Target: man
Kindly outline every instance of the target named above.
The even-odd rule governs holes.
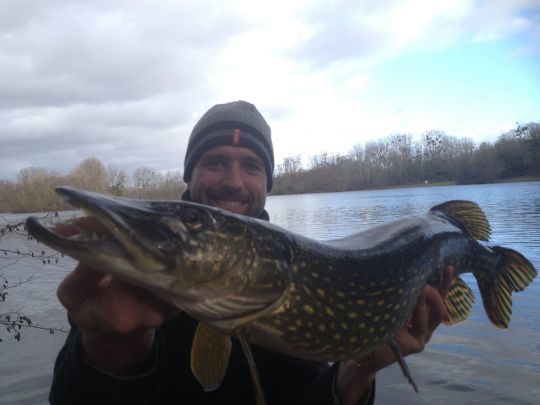
[[[220,387],[214,392],[204,392],[189,370],[189,354],[196,321],[159,300],[146,291],[89,268],[80,265],[61,283],[57,296],[68,312],[72,330],[56,361],[54,378],[50,398],[52,403],[149,404],[182,403],[237,404],[254,402],[253,390],[246,361],[237,342],[233,344],[228,370]],[[274,159],[270,128],[254,105],[241,101],[213,106],[198,122],[191,133],[184,163],[184,178],[188,187],[183,199],[219,207],[237,213],[268,220],[268,215],[264,209],[267,193],[272,187]],[[290,403],[353,404],[374,403],[374,378],[377,371],[396,360],[385,345],[360,364],[350,361],[338,363],[330,367],[326,364],[301,360],[253,347],[254,357],[261,376],[263,387],[269,403],[284,404]],[[445,316],[443,298],[447,293],[451,272],[450,268],[445,271],[443,287],[440,292],[430,287],[425,287],[410,321],[399,331],[396,338],[404,354],[422,351],[433,331]]]

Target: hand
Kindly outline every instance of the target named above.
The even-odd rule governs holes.
[[[135,373],[143,368],[153,345],[154,339],[154,330],[166,320],[179,314],[179,310],[161,301],[147,291],[81,264],[79,264],[61,283],[57,292],[58,298],[67,310],[72,321],[83,333],[83,348],[88,359],[92,363],[112,373],[122,375]],[[55,232],[66,236],[74,231],[68,227],[58,227]],[[90,219],[85,219],[86,225]]]
[[[168,318],[176,314],[178,310],[159,300],[148,291],[80,264],[60,284],[57,294],[60,301],[68,311],[73,322],[83,331],[107,335],[112,337],[136,334],[149,329],[157,328]]]
[[[394,337],[404,356],[413,353],[418,353],[424,350],[425,346],[429,341],[434,331],[447,316],[444,300],[449,290],[453,273],[453,266],[446,266],[443,272],[441,286],[438,290],[428,285],[424,288],[418,299],[417,304],[410,318]],[[377,372],[396,361],[395,357],[389,345],[385,344],[380,346],[360,365],[352,361],[345,361],[340,364],[337,377],[337,393],[342,404],[356,404],[366,393]]]
[[[159,300],[147,291],[80,264],[61,283],[57,292],[60,302],[66,307],[72,321],[83,333],[83,348],[89,361],[100,368],[117,375],[129,375],[144,371],[154,340],[154,330],[166,320],[178,314],[179,310]]]

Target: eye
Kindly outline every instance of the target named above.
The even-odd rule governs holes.
[[[185,226],[191,231],[196,231],[201,230],[204,224],[204,219],[202,215],[196,210],[192,209],[188,209],[181,213],[181,218]]]
[[[264,166],[261,162],[254,160],[248,160],[243,163],[246,170],[253,173],[264,171]]]
[[[225,164],[224,160],[218,157],[207,157],[209,158],[201,159],[200,166],[207,169],[213,169],[215,170],[223,168]]]

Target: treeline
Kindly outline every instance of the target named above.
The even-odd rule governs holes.
[[[458,184],[470,184],[495,182],[510,178],[540,175],[540,122],[533,122],[525,125],[519,125],[514,129],[503,134],[493,143],[485,142],[477,145],[470,139],[451,136],[442,131],[427,131],[418,140],[409,134],[395,134],[379,140],[356,146],[346,155],[323,153],[312,157],[305,168],[300,156],[287,157],[277,166],[273,194],[288,194],[318,192],[345,191],[438,182],[454,182]]]
[[[511,178],[527,176],[540,176],[540,122],[532,122],[515,128],[503,134],[493,143],[485,142],[477,145],[470,139],[451,136],[442,131],[426,131],[418,140],[409,134],[395,134],[379,140],[357,145],[346,155],[323,153],[311,157],[305,168],[300,156],[288,157],[276,167],[273,194],[288,194],[316,192],[345,191],[438,182],[454,182],[458,184],[489,183]],[[0,212],[34,212],[69,209],[68,205],[58,198],[54,190],[56,186],[69,185],[88,190],[133,198],[154,199],[179,199],[185,188],[180,171],[170,171],[163,174],[147,167],[136,168],[130,179],[125,172],[112,165],[105,167],[98,159],[88,158],[72,169],[68,175],[63,175],[40,168],[33,167],[22,169],[18,174],[16,182],[0,181]]]
[[[0,181],[0,212],[41,212],[57,210],[70,209],[70,206],[60,199],[54,191],[55,186],[67,185],[101,193],[106,193],[125,197],[149,199],[179,199],[185,188],[181,173],[177,171],[170,171],[163,174],[147,167],[140,167],[135,170],[130,179],[125,172],[112,165],[105,167],[97,158],[88,158],[72,169],[68,175],[63,175],[41,168],[31,167],[23,169],[18,173],[16,182]]]

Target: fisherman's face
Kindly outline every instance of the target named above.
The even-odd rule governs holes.
[[[267,178],[264,164],[257,154],[248,148],[228,146],[219,146],[206,151],[198,161],[194,168],[191,180],[188,184],[192,201],[218,207],[232,212],[254,217],[258,217],[264,209],[267,193]]]

